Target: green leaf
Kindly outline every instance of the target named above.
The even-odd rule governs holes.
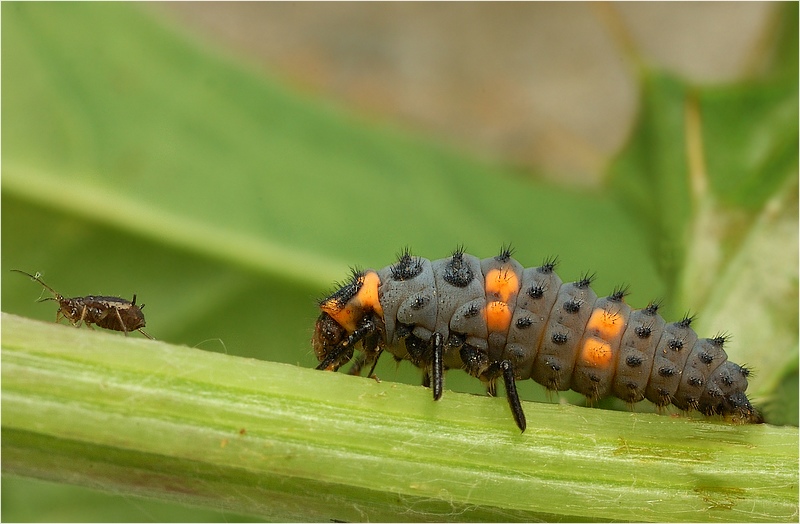
[[[797,429],[759,425],[743,426],[548,404],[525,404],[531,421],[545,421],[520,434],[506,414],[504,399],[450,393],[440,402],[432,402],[427,388],[373,381],[286,365],[233,357],[158,342],[49,324],[2,314],[3,471],[195,505],[213,507],[274,521],[446,520],[451,521],[615,520],[658,521],[683,520],[786,521],[797,518]]]

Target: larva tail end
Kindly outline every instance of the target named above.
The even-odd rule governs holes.
[[[738,392],[730,395],[726,399],[727,408],[724,414],[725,418],[733,423],[754,424],[759,424],[764,423],[763,415],[755,408],[752,405],[744,392]]]

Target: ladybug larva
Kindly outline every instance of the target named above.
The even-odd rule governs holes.
[[[423,384],[432,388],[435,401],[441,397],[445,370],[459,367],[484,382],[493,396],[497,379],[502,378],[515,422],[523,432],[527,426],[514,382],[530,378],[552,390],[576,390],[592,401],[612,395],[632,404],[647,398],[658,406],[673,404],[684,411],[696,410],[708,415],[722,415],[733,421],[758,422],[763,421],[746,396],[748,369],[727,360],[724,336],[700,339],[691,327],[692,316],[667,324],[659,314],[657,301],[634,311],[624,301],[627,289],[617,287],[610,296],[598,298],[591,286],[592,277],[587,275],[574,282],[563,282],[555,272],[556,259],[547,259],[540,267],[524,268],[511,257],[511,249],[503,248],[498,256],[481,260],[458,249],[449,257],[433,261],[413,255],[406,249],[394,264],[379,270],[354,271],[351,279],[319,303],[321,313],[316,323],[312,344],[321,369],[334,371],[353,358],[355,348],[362,352],[349,372],[359,375],[364,365],[374,366],[384,349],[398,361],[408,360],[423,370]]]

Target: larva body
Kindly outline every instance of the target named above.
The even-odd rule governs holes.
[[[760,422],[760,416],[745,395],[749,370],[727,360],[723,336],[701,340],[690,326],[691,317],[667,324],[659,314],[656,302],[634,311],[624,302],[625,290],[615,290],[610,296],[598,298],[591,288],[591,277],[564,283],[555,272],[555,261],[546,261],[542,266],[525,269],[512,256],[506,248],[498,256],[481,260],[458,249],[451,257],[433,261],[403,253],[395,264],[379,270],[356,271],[351,280],[319,303],[322,312],[317,321],[312,343],[322,369],[335,370],[352,358],[354,349],[364,351],[351,372],[359,373],[364,364],[374,364],[384,349],[398,360],[408,360],[424,370],[423,384],[432,386],[435,400],[441,396],[444,370],[460,368],[483,381],[493,395],[497,378],[503,378],[510,407],[519,428],[525,430],[525,418],[516,392],[515,381],[531,378],[551,390],[576,390],[593,401],[613,394],[631,404],[647,399],[662,407],[671,403],[683,410],[697,410],[708,415],[722,415],[737,421]]]

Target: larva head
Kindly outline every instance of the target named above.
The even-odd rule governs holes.
[[[354,332],[368,314],[383,317],[383,312],[378,296],[378,291],[380,280],[377,273],[371,269],[365,271],[354,271],[350,281],[341,286],[328,297],[320,301],[319,306],[322,312],[316,323],[312,343],[317,358],[322,361],[350,335]]]
[[[326,312],[323,311],[317,319],[312,340],[312,346],[317,357],[320,362],[326,359],[331,352],[335,349],[347,338],[348,334],[344,327],[343,327]],[[342,362],[334,363],[333,367],[336,369],[352,357],[352,349],[347,354],[343,356]]]

